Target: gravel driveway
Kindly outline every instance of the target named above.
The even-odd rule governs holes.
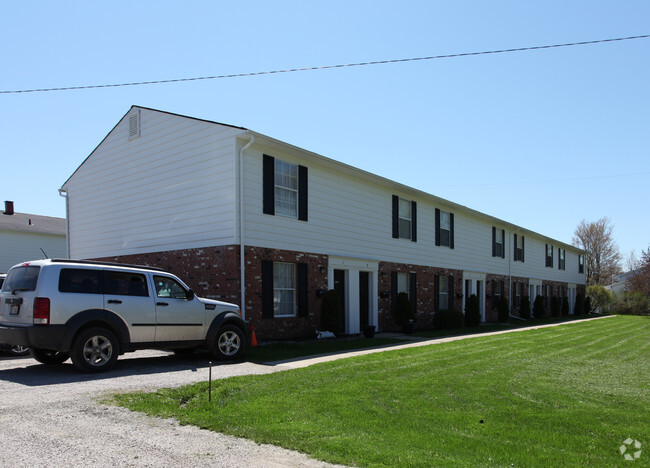
[[[44,366],[29,358],[0,357],[0,460],[1,466],[22,467],[183,467],[324,467],[332,465],[313,460],[302,454],[269,445],[260,445],[250,441],[178,424],[173,421],[149,417],[117,407],[104,405],[97,401],[103,396],[119,391],[144,390],[175,386],[208,380],[208,356],[178,357],[166,352],[140,351],[121,356],[114,368],[106,374],[94,375],[81,374],[74,370],[69,361],[59,366]],[[216,363],[212,368],[213,379],[248,374],[261,374],[275,372],[287,368],[282,366],[268,366],[249,363],[225,364]]]

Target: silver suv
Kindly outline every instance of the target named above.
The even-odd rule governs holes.
[[[159,268],[98,262],[59,259],[31,261],[14,266],[8,273],[0,293],[0,344],[27,346],[36,361],[46,364],[60,364],[70,357],[74,366],[85,373],[105,371],[115,364],[119,354],[140,349],[160,349],[187,352],[204,347],[219,359],[237,359],[244,351],[247,339],[246,326],[237,305],[198,297],[177,277]]]

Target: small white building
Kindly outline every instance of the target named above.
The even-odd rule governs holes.
[[[478,294],[483,321],[496,320],[495,304],[500,296],[506,295],[515,314],[522,296],[567,297],[572,305],[578,292],[585,290],[584,252],[580,249],[500,219],[277,140],[249,129],[133,106],[64,184],[61,191],[67,195],[69,248],[71,258],[99,259],[156,265],[171,270],[188,280],[198,294],[240,303],[247,319],[253,323],[258,336],[269,338],[310,336],[319,325],[321,296],[328,288],[337,290],[345,312],[345,332],[356,333],[367,324],[386,330],[396,327],[392,311],[397,292],[407,292],[415,308],[418,326],[429,327],[435,311],[450,308],[463,310],[466,297]]]
[[[26,261],[45,258],[67,258],[66,231],[66,220],[61,218],[14,212],[14,205],[13,201],[5,201],[5,208],[0,217],[0,272],[6,272],[14,265]]]

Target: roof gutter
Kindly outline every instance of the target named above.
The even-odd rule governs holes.
[[[67,258],[70,258],[70,235],[69,212],[69,202],[67,189],[60,188],[58,191],[61,197],[65,198],[66,222],[66,254]]]
[[[251,139],[239,152],[239,172],[238,176],[239,192],[239,220],[240,242],[240,306],[243,320],[246,320],[246,305],[245,270],[245,240],[244,205],[244,161],[243,157],[244,153],[255,141],[255,135],[251,135]]]

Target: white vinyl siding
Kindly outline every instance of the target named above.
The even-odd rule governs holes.
[[[88,258],[233,244],[235,240],[236,202],[235,137],[241,130],[192,119],[140,109],[141,137],[129,140],[130,119],[128,114],[96,149],[64,186],[68,191],[71,258]]]

